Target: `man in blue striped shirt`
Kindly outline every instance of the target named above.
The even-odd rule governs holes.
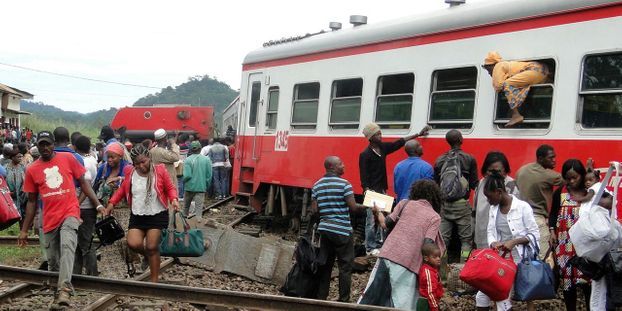
[[[341,159],[335,156],[330,156],[325,159],[324,166],[327,172],[321,179],[316,182],[312,189],[312,208],[314,212],[319,212],[320,218],[319,230],[320,234],[320,258],[326,258],[326,263],[318,269],[319,279],[318,299],[326,300],[328,294],[332,269],[336,257],[339,270],[339,301],[346,302],[350,301],[352,263],[354,256],[352,233],[352,227],[350,219],[350,210],[362,210],[366,207],[356,204],[351,184],[346,180],[340,177],[344,172],[345,167]]]

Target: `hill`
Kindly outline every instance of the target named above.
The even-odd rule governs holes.
[[[21,109],[32,113],[32,115],[26,115],[22,116],[22,127],[27,127],[32,129],[36,132],[43,130],[52,130],[59,126],[64,126],[71,132],[78,131],[94,140],[99,135],[99,131],[103,125],[109,124],[117,111],[116,107],[105,110],[101,110],[85,114],[73,111],[65,111],[57,107],[39,102],[23,101],[21,103]]]
[[[168,87],[155,94],[148,95],[135,102],[134,106],[150,106],[156,104],[189,104],[193,106],[214,106],[215,120],[220,120],[223,111],[230,102],[237,96],[238,92],[232,89],[227,84],[206,75],[191,77],[184,83],[175,87]],[[25,101],[21,101],[21,109],[32,113],[32,115],[22,115],[22,126],[31,128],[36,132],[43,130],[52,130],[58,126],[64,126],[71,132],[78,131],[94,140],[99,135],[99,131],[103,125],[109,124],[117,111],[116,107],[85,114],[73,111],[65,111],[57,107],[39,102]]]
[[[168,87],[157,93],[148,95],[135,102],[134,106],[150,106],[156,104],[188,104],[194,106],[214,106],[216,120],[220,120],[223,111],[230,102],[238,95],[238,91],[233,90],[229,85],[216,79],[206,76],[200,76],[190,77],[187,82],[175,87]]]

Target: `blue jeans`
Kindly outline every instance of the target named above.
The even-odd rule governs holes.
[[[214,192],[216,196],[228,196],[229,189],[228,188],[228,169],[224,167],[221,166],[217,167],[213,167],[213,178]]]
[[[384,241],[385,234],[380,226],[376,226],[374,220],[374,216],[372,210],[368,208],[366,211],[367,214],[365,228],[365,247],[368,252],[374,249],[380,249]]]
[[[184,184],[183,179],[184,178],[180,177],[178,179],[178,195],[179,199],[183,199],[184,197]]]

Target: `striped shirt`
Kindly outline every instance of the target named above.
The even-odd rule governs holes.
[[[347,197],[353,195],[352,186],[348,181],[332,173],[328,173],[315,183],[312,189],[312,199],[317,201],[320,217],[320,222],[318,230],[324,231],[346,236],[352,235],[352,228],[350,218],[350,212],[346,202]]]

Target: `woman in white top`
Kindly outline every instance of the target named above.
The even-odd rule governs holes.
[[[125,178],[119,188],[110,199],[104,215],[110,214],[115,204],[125,198],[131,209],[127,242],[129,247],[145,256],[148,260],[151,273],[151,282],[158,282],[160,260],[159,247],[162,229],[168,228],[169,213],[167,209],[170,204],[177,212],[179,208],[176,188],[172,182],[166,169],[163,164],[153,165],[150,158],[149,150],[143,144],[137,144],[130,153],[134,166],[127,165],[124,169]]]
[[[491,151],[486,156],[481,169],[481,173],[483,177],[480,181],[478,186],[475,191],[474,206],[475,212],[474,241],[477,248],[485,248],[489,247],[487,240],[487,233],[490,205],[486,197],[483,192],[487,177],[496,172],[505,177],[505,187],[507,193],[516,197],[519,197],[519,192],[514,179],[508,175],[511,171],[509,162],[507,158],[502,152],[496,151]]]
[[[539,236],[539,231],[530,205],[507,193],[505,182],[505,177],[496,172],[487,177],[484,187],[484,194],[487,198],[490,206],[487,236],[488,243],[490,247],[501,252],[510,252],[512,257],[515,262],[519,262],[522,258],[523,250],[526,244],[533,243],[538,244]],[[491,300],[484,293],[478,292],[476,296],[476,307],[480,310],[489,310]],[[509,297],[506,300],[496,302],[496,310],[511,310],[512,306]],[[535,236],[536,241],[532,241],[526,236],[531,235]],[[534,305],[529,303],[528,310],[535,310]]]

